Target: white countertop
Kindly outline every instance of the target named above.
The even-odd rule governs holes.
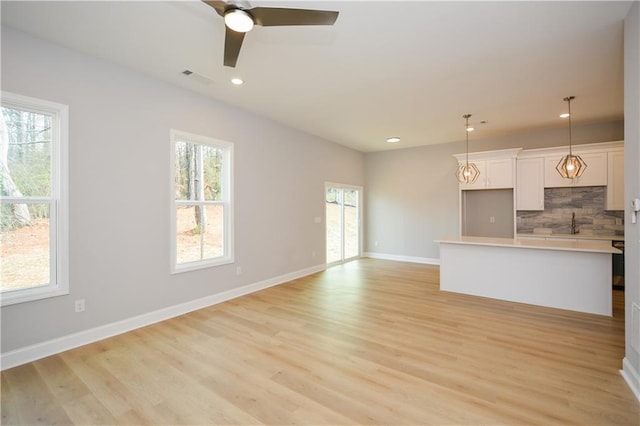
[[[573,239],[577,239],[579,240],[584,239],[588,240],[619,241],[624,241],[624,235],[605,235],[581,234],[582,233],[574,234],[561,234],[533,233],[518,233],[516,238],[526,238],[530,237],[537,238],[552,238]]]
[[[449,237],[440,239],[434,241],[439,243],[486,246],[526,249],[552,250],[581,252],[621,254],[621,251],[611,246],[610,240],[600,242],[582,241],[559,241],[518,238],[494,238],[480,237],[462,236],[460,237]]]

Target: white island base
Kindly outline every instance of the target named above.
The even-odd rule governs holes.
[[[612,267],[611,254],[621,252],[605,243],[541,241],[532,241],[512,239],[469,237],[460,237],[440,240],[440,290],[448,291],[536,305],[611,316],[612,312]]]

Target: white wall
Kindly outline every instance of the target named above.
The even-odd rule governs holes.
[[[363,154],[290,129],[226,105],[96,59],[2,27],[2,90],[70,105],[70,295],[4,307],[1,314],[2,354],[142,314],[273,278],[324,265],[324,224],[314,224],[314,216],[324,217],[324,181],[363,185]],[[170,251],[169,132],[171,128],[235,142],[235,228],[236,264],[174,275],[169,274]],[[74,313],[74,299],[86,299],[86,312]],[[242,275],[236,277],[236,266],[242,266]]]
[[[402,258],[436,263],[439,258],[439,249],[434,239],[459,234],[458,203],[458,183],[455,176],[457,163],[453,155],[464,152],[465,148],[464,141],[460,142],[365,154],[365,194],[366,234],[365,251],[373,254],[388,255],[392,258]],[[568,145],[567,128],[563,127],[492,138],[470,140],[470,152],[512,148],[529,149]],[[623,140],[624,123],[619,121],[573,127],[573,143],[578,144]],[[473,135],[479,136],[480,130]]]
[[[630,200],[634,198],[640,198],[640,42],[640,3],[635,1],[625,20],[624,50],[625,118],[625,191],[627,219],[625,223],[625,277],[626,351],[623,369],[626,378],[640,401],[640,353],[638,347],[640,343],[640,314],[632,321],[632,302],[640,307],[640,223],[632,224],[629,219],[630,211]]]

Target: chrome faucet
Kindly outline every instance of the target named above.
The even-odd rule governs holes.
[[[580,232],[577,230],[575,218],[575,212],[572,213],[571,230],[571,234],[574,235]]]

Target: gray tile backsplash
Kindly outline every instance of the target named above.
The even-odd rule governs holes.
[[[588,187],[545,188],[544,192],[545,204],[545,211],[517,211],[517,233],[570,234],[572,213],[575,213],[577,229],[581,235],[624,235],[624,211],[605,211],[605,186]]]

